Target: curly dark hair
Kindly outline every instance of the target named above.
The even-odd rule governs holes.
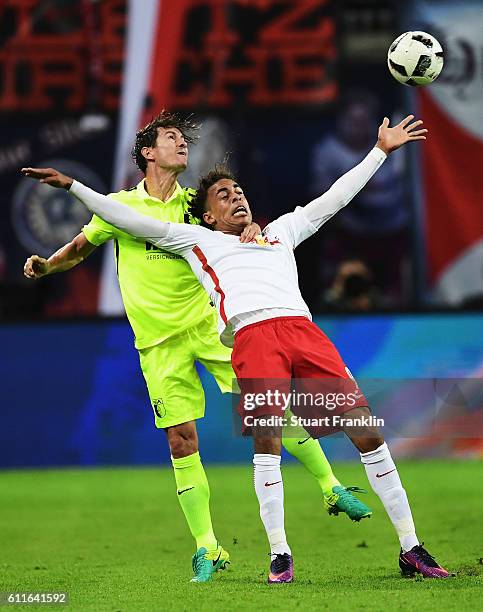
[[[211,225],[205,223],[203,219],[203,213],[206,212],[206,204],[208,189],[221,179],[229,179],[235,181],[235,177],[227,165],[223,162],[215,165],[208,173],[200,177],[196,194],[192,200],[190,206],[190,214],[201,221],[201,225],[213,229]]]
[[[140,151],[145,147],[154,147],[158,134],[158,128],[177,128],[183,135],[187,143],[194,143],[198,137],[197,132],[201,126],[193,120],[193,114],[185,117],[178,114],[167,111],[163,109],[158,115],[136,133],[136,140],[131,152],[133,160],[140,170],[145,174],[147,166],[147,161]]]

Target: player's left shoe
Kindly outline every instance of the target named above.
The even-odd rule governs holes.
[[[214,573],[221,569],[225,569],[226,565],[229,564],[229,554],[219,544],[217,548],[214,552],[208,552],[206,548],[202,547],[195,553],[192,559],[192,565],[194,576],[191,580],[191,582],[208,582],[212,577]]]
[[[330,495],[324,497],[324,507],[330,515],[337,515],[341,512],[346,513],[349,518],[354,521],[359,521],[364,518],[369,518],[372,514],[372,510],[353,495],[353,492],[362,493],[368,493],[364,490],[357,487],[350,487],[334,486]]]
[[[287,553],[283,554],[277,554],[273,560],[271,561],[269,575],[267,580],[268,584],[285,583],[292,583],[294,578],[293,563],[293,557]]]
[[[424,548],[422,544],[415,546],[409,551],[405,553],[401,549],[399,557],[399,565],[403,576],[410,577],[418,573],[427,578],[446,578],[450,577],[449,572],[437,563],[433,556]]]

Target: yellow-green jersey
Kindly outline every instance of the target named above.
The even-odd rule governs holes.
[[[137,239],[107,223],[95,215],[82,230],[88,241],[97,246],[113,238],[118,276],[122,296],[127,315],[135,335],[135,345],[137,349],[144,349],[155,345],[195,325],[213,313],[209,298],[185,260],[179,256],[160,249],[141,239]],[[162,221],[175,223],[196,222],[188,213],[190,201],[195,193],[193,189],[183,188],[177,183],[173,195],[165,202],[149,195],[142,180],[136,187],[109,195],[113,198],[129,206],[141,213]]]

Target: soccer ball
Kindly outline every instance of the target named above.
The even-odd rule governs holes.
[[[420,31],[412,31],[401,34],[392,44],[389,49],[387,58],[389,70],[394,78],[400,83],[413,86],[424,86],[430,84],[439,76],[444,63],[442,47],[436,39],[428,33]]]

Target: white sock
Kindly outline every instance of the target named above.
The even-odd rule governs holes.
[[[260,507],[260,514],[269,542],[272,555],[288,553],[291,554],[291,550],[287,543],[284,526],[284,500],[283,483],[280,466],[280,456],[269,454],[254,454],[253,465],[254,463],[254,484],[256,493]]]
[[[405,553],[415,546],[419,544],[407,496],[400,479],[398,472],[386,443],[384,443],[375,450],[367,453],[361,453],[361,460],[364,465],[368,479],[373,490],[380,498],[400,540],[401,547]]]

